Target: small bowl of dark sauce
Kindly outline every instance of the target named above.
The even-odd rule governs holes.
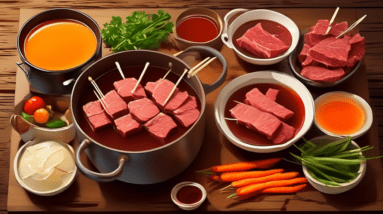
[[[203,202],[206,198],[207,193],[203,186],[197,183],[188,181],[186,182],[182,182],[173,187],[172,191],[171,192],[171,198],[174,203],[179,207],[184,210],[193,210],[198,208]]]
[[[181,49],[185,49],[191,46],[203,45],[212,47],[216,49],[220,49],[222,45],[222,42],[220,38],[223,30],[223,24],[222,20],[218,14],[214,11],[206,8],[192,8],[186,10],[179,15],[176,21],[176,35],[175,39],[177,42],[177,46]]]

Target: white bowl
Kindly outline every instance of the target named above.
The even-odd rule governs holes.
[[[353,188],[361,181],[365,174],[366,170],[366,162],[361,163],[358,173],[360,173],[359,174],[355,179],[349,182],[340,184],[340,187],[330,185],[326,185],[320,182],[315,179],[309,174],[306,166],[303,166],[303,172],[309,183],[316,189],[321,192],[329,194],[337,194],[345,192],[350,190]],[[311,139],[310,141],[314,143],[329,143],[334,141],[340,139],[339,137],[325,136],[322,136]],[[356,146],[354,147],[360,148],[356,142],[352,141],[351,140],[352,145]]]
[[[255,10],[241,9],[234,9],[226,14],[224,21],[225,27],[223,33],[221,37],[224,44],[235,51],[236,54],[243,60],[252,64],[261,65],[269,65],[277,63],[281,61],[291,54],[297,45],[299,40],[300,33],[299,29],[295,23],[291,19],[284,15],[280,13],[274,11],[262,9]],[[233,35],[238,28],[247,22],[260,19],[264,20],[268,20],[276,22],[284,26],[288,29],[291,34],[292,38],[292,43],[288,50],[282,54],[274,58],[267,59],[261,58],[251,57],[247,56],[239,51],[234,45],[232,39]],[[240,12],[246,12],[237,17],[228,27],[229,18]]]
[[[330,92],[322,95],[318,97],[315,101],[315,109],[320,109],[318,108],[327,102],[325,101],[334,98],[338,99],[342,97],[348,98],[354,100],[357,105],[362,108],[365,114],[365,120],[364,124],[357,132],[350,135],[349,136],[353,139],[355,139],[361,136],[367,132],[370,128],[372,124],[373,120],[373,115],[371,107],[369,105],[364,99],[357,95],[351,93],[340,91],[333,91],[335,92]],[[328,131],[321,126],[318,122],[316,118],[317,117],[314,117],[314,121],[316,126],[324,133],[331,136],[341,136]]]
[[[174,203],[179,207],[184,210],[192,210],[196,209],[203,203],[206,198],[207,194],[205,188],[201,185],[198,183],[187,181],[186,182],[182,182],[173,187],[172,191],[171,192],[171,198]],[[177,194],[180,189],[186,186],[194,186],[198,188],[202,191],[202,197],[198,202],[191,204],[185,204],[180,202],[177,198]]]
[[[291,146],[303,136],[310,128],[313,122],[314,116],[314,101],[311,94],[303,84],[292,76],[283,73],[272,71],[261,71],[240,76],[233,80],[222,89],[215,103],[215,117],[216,123],[219,129],[231,143],[247,151],[259,153],[269,153],[283,150]],[[282,144],[271,145],[267,146],[261,146],[249,144],[238,139],[230,130],[225,120],[224,115],[226,104],[230,96],[237,91],[242,88],[249,85],[257,84],[258,83],[272,83],[288,87],[298,94],[304,104],[305,114],[303,125],[299,132],[294,137],[294,138]]]
[[[14,172],[16,179],[20,186],[21,186],[28,191],[34,194],[42,196],[51,196],[56,195],[62,192],[68,188],[73,182],[77,172],[77,166],[75,166],[75,170],[71,173],[71,175],[66,178],[61,186],[55,189],[47,191],[39,191],[32,188],[25,183],[21,178],[19,174],[18,165],[19,167],[19,162],[23,153],[26,149],[28,147],[35,145],[39,143],[46,142],[42,140],[33,140],[35,141],[30,141],[24,144],[18,151],[15,157],[14,162]],[[63,142],[58,141],[54,141],[61,145],[68,150],[73,157],[74,159],[74,151],[72,147],[68,144]]]

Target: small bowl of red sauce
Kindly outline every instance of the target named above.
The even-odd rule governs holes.
[[[203,202],[206,198],[207,194],[206,191],[203,186],[199,184],[194,182],[186,181],[187,182],[182,182],[173,187],[172,191],[171,192],[171,198],[174,203],[179,207],[184,210],[193,210],[198,208]]]
[[[221,17],[215,11],[205,8],[192,8],[186,10],[179,15],[176,21],[176,35],[175,39],[177,42],[177,46],[181,49],[185,49],[191,46],[203,45],[212,47],[216,49],[220,49],[223,43],[220,38],[223,30],[223,23]]]

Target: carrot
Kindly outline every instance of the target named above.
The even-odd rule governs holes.
[[[273,170],[261,171],[253,171],[235,172],[226,172],[221,174],[220,177],[222,181],[227,182],[236,181],[244,179],[253,178],[257,178],[267,176],[273,174],[279,173],[285,171],[282,169],[271,169]]]
[[[261,193],[293,193],[297,192],[302,189],[307,185],[305,184],[300,184],[302,185],[293,186],[275,187],[264,189],[260,191],[259,191],[246,195],[239,196],[239,197],[241,200],[245,200]]]
[[[216,172],[226,172],[243,171],[252,169],[257,168],[261,169],[265,169],[269,168],[273,166],[281,160],[281,158],[273,158],[271,159],[261,160],[249,161],[236,163],[232,164],[220,165],[211,167],[211,171]]]
[[[209,180],[216,182],[223,182],[221,179],[219,175],[212,175],[208,177],[211,179]]]
[[[238,196],[245,195],[247,195],[264,189],[276,187],[281,187],[295,184],[300,183],[307,183],[307,179],[305,178],[299,177],[301,178],[296,178],[288,180],[281,180],[265,182],[266,183],[254,184],[250,185],[239,188],[236,192]]]
[[[276,180],[282,180],[291,179],[296,177],[300,174],[297,172],[288,172],[286,173],[278,173],[263,177],[257,178],[253,178],[241,180],[236,181],[232,182],[231,186],[238,188],[250,185],[250,184],[263,183]]]

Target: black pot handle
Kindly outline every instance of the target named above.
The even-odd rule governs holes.
[[[220,76],[214,83],[210,84],[202,84],[206,94],[210,93],[216,89],[224,83],[227,75],[227,63],[224,57],[220,52],[213,48],[206,46],[193,46],[186,49],[180,54],[176,57],[182,59],[188,55],[187,51],[188,52],[190,52],[194,51],[208,55],[212,55],[216,57],[222,63],[223,67],[223,68],[222,72]]]
[[[16,64],[25,74],[28,79],[29,77],[29,72],[25,70],[25,65],[23,69],[22,65],[25,63],[21,62],[23,63],[16,62]]]
[[[111,172],[107,173],[100,173],[94,172],[86,168],[82,163],[80,157],[81,153],[92,143],[87,139],[84,139],[80,144],[75,154],[76,164],[81,173],[87,177],[93,180],[100,182],[107,182],[115,180],[121,175],[125,164],[129,159],[127,155],[121,155],[118,159],[119,165],[117,169]]]

